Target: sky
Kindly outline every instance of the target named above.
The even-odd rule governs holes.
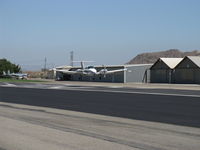
[[[74,60],[85,60],[94,61],[91,65],[116,65],[123,64],[127,62],[138,54],[148,52],[160,51],[170,49],[179,49],[185,51],[196,50],[200,50],[200,1],[198,0],[0,0],[0,58],[6,58],[14,63],[21,65],[24,70],[28,70],[41,69],[44,65],[45,56],[47,59],[47,67],[50,68],[55,66],[66,65],[70,65],[70,51],[74,51]]]

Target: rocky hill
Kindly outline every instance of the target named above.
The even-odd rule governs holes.
[[[183,52],[177,49],[169,49],[171,50],[161,51],[159,52],[145,53],[140,54],[135,57],[127,63],[125,64],[143,64],[154,63],[158,58],[163,57],[167,57],[171,58],[178,57],[182,58],[186,56],[200,56],[200,51],[196,50],[188,52]]]

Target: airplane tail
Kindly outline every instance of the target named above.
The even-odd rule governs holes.
[[[84,62],[82,60],[81,64],[81,68],[84,69]]]
[[[95,61],[74,61],[72,62],[81,63],[81,68],[84,69],[85,68],[84,63],[88,62],[86,63],[93,62]]]
[[[4,70],[3,73],[4,77],[6,74],[6,72]]]

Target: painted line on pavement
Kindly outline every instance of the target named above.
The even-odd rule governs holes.
[[[7,87],[16,87],[18,85],[7,83],[4,84],[6,85],[2,85],[0,86]]]
[[[40,89],[58,90],[63,90],[80,91],[97,92],[113,93],[117,93],[134,94],[138,94],[153,95],[170,96],[187,97],[195,97],[199,98],[200,96],[200,95],[186,94],[179,94],[169,93],[153,92],[144,92],[128,91],[112,90],[108,90],[92,89],[90,86],[90,89],[83,89],[85,88],[89,88],[87,87],[64,87],[60,86],[50,87],[29,87],[31,86],[27,87],[17,86],[13,84],[8,84],[6,85],[0,85],[0,86],[4,87],[8,87],[23,88]]]
[[[151,95],[155,95],[168,96],[172,96],[187,97],[200,97],[200,95],[194,95],[186,94],[188,95],[184,94],[179,94],[167,93],[151,92],[143,92],[127,91],[123,91],[115,90],[117,91],[113,90],[103,90],[87,89],[77,89],[79,88],[75,89],[68,89],[68,88],[65,90],[70,90],[75,91],[73,90],[80,91],[86,91],[90,92],[88,91],[99,92],[114,93],[118,93],[133,94],[140,94]]]

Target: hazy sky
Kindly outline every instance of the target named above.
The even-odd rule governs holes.
[[[44,58],[47,57],[48,66],[69,64],[69,52],[73,50],[74,54],[75,60],[92,60],[96,62],[92,64],[124,64],[139,53],[163,50],[174,48],[180,49],[185,51],[189,50],[200,49],[200,0],[0,0],[0,58],[6,58],[16,63],[22,65],[25,69],[29,69],[41,68],[44,64]]]

